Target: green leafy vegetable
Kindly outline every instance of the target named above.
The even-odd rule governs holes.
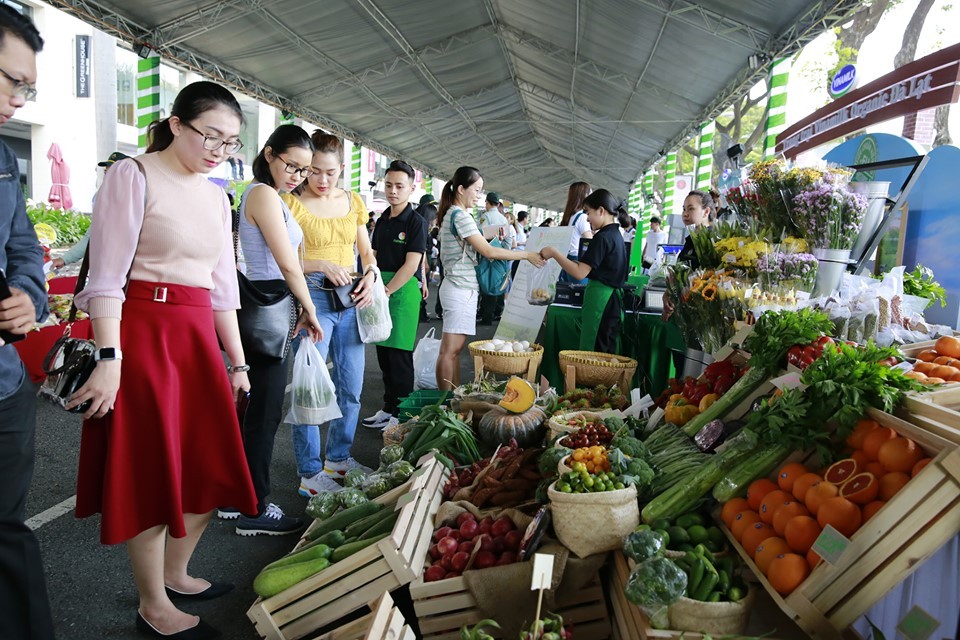
[[[653,557],[638,564],[629,576],[625,588],[625,593],[628,600],[635,604],[650,607],[672,604],[682,596],[687,585],[687,576],[685,572],[669,559],[662,557]]]
[[[827,314],[807,308],[798,310],[770,311],[763,313],[757,321],[753,331],[744,341],[744,348],[751,354],[749,365],[751,369],[761,368],[769,372],[779,369],[789,348],[797,344],[809,344],[822,335],[829,335],[834,327]]]
[[[935,301],[939,302],[941,307],[945,307],[946,301],[946,291],[934,278],[932,270],[922,265],[918,264],[913,272],[905,272],[903,279],[903,286],[905,294],[921,297],[929,300],[928,306]]]
[[[635,531],[626,536],[623,546],[623,551],[626,556],[639,563],[651,558],[663,556],[665,550],[667,545],[663,533],[650,529]]]

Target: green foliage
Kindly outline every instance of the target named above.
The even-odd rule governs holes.
[[[945,307],[946,299],[946,291],[934,278],[932,270],[922,265],[918,264],[913,272],[904,272],[904,293],[928,299],[929,301],[928,306],[934,302],[939,301],[941,307]]]
[[[46,203],[40,202],[27,201],[27,214],[33,224],[46,223],[57,231],[57,239],[53,246],[58,247],[76,244],[83,236],[89,228],[91,221],[89,216],[78,211],[57,209]]]

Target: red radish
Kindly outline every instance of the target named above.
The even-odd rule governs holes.
[[[509,551],[516,551],[519,549],[523,534],[522,532],[516,530],[505,533],[504,540],[505,548]]]
[[[506,516],[502,516],[494,522],[491,528],[491,533],[495,538],[504,535],[508,532],[515,529],[514,523]]]
[[[444,537],[448,536],[452,530],[451,527],[444,526],[434,532],[433,537],[433,541],[437,542]]]
[[[505,549],[505,542],[503,536],[493,538],[493,545],[492,552],[498,555],[502,553]]]
[[[457,571],[449,571],[444,577],[444,579],[449,579],[459,577],[463,574]]]
[[[442,557],[456,552],[458,547],[458,542],[452,536],[447,536],[438,541],[437,547]]]
[[[473,565],[475,569],[482,569],[491,567],[495,565],[497,560],[496,556],[492,553],[487,551],[481,551],[476,554]]]
[[[480,521],[479,526],[479,532],[483,534],[487,534],[491,533],[491,529],[494,522],[492,516],[487,516]]]
[[[443,554],[439,550],[438,545],[434,544],[429,547],[429,553],[431,560],[435,562],[441,558]]]
[[[445,569],[438,563],[427,568],[424,575],[424,582],[430,582],[442,580],[446,574]]]
[[[464,552],[468,553],[468,554],[472,552],[476,544],[476,540],[470,540],[468,541],[464,541],[459,544],[457,551],[460,552]]]
[[[446,571],[453,571],[452,560],[453,554],[447,554],[442,557],[440,564]]]
[[[497,566],[501,566],[511,564],[517,562],[516,554],[511,551],[505,551],[500,557],[496,564]]]
[[[465,521],[475,521],[475,517],[472,513],[468,512],[464,512],[457,517],[456,523],[459,528]]]
[[[460,551],[454,554],[451,560],[451,564],[454,570],[462,572],[466,567],[470,557],[468,553]]]
[[[494,543],[493,542],[493,538],[489,535],[484,534],[479,537],[479,544],[481,551],[492,551]]]
[[[460,524],[459,532],[464,540],[469,540],[477,535],[479,527],[478,523],[472,519],[468,519]]]
[[[448,535],[448,536],[454,538],[458,543],[462,538],[462,534],[457,529],[453,529]]]

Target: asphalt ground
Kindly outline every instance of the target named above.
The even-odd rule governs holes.
[[[138,599],[124,545],[104,546],[99,541],[100,516],[77,520],[73,513],[81,424],[80,417],[40,400],[38,410],[35,472],[27,504],[27,516],[41,522],[35,529],[41,547],[56,636],[61,640],[97,640],[103,638],[138,638],[134,623]],[[254,640],[259,636],[245,614],[256,598],[251,581],[263,566],[288,552],[297,540],[297,535],[244,537],[235,535],[233,523],[214,519],[201,540],[190,567],[191,574],[205,579],[235,583],[235,591],[210,602],[180,605],[184,610],[201,616],[231,640]],[[299,485],[289,426],[281,425],[277,435],[272,471],[272,500],[289,515],[302,516],[306,500],[296,493]],[[374,414],[382,405],[383,383],[373,345],[367,345],[361,418]],[[359,462],[376,468],[382,441],[381,431],[358,426],[352,453]],[[460,358],[464,381],[473,375],[466,353]],[[493,337],[494,326],[478,326],[477,339]],[[440,320],[419,324],[420,336],[433,326],[440,332]],[[436,291],[433,286],[428,304],[432,317]]]

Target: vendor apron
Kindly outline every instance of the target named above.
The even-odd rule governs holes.
[[[618,296],[621,301],[620,307],[621,327],[623,323],[623,314],[622,293],[620,289],[609,286],[590,278],[585,289],[581,313],[581,328],[579,349],[583,351],[595,351],[597,333],[606,308],[611,296]],[[617,352],[619,352],[619,337],[618,342]]]
[[[419,321],[420,307],[422,297],[419,280],[412,276],[400,289],[392,293],[389,297],[389,310],[393,327],[389,338],[382,342],[376,343],[377,346],[388,347],[409,351],[414,349]],[[395,275],[395,272],[382,271],[381,275],[385,285],[389,283]]]

